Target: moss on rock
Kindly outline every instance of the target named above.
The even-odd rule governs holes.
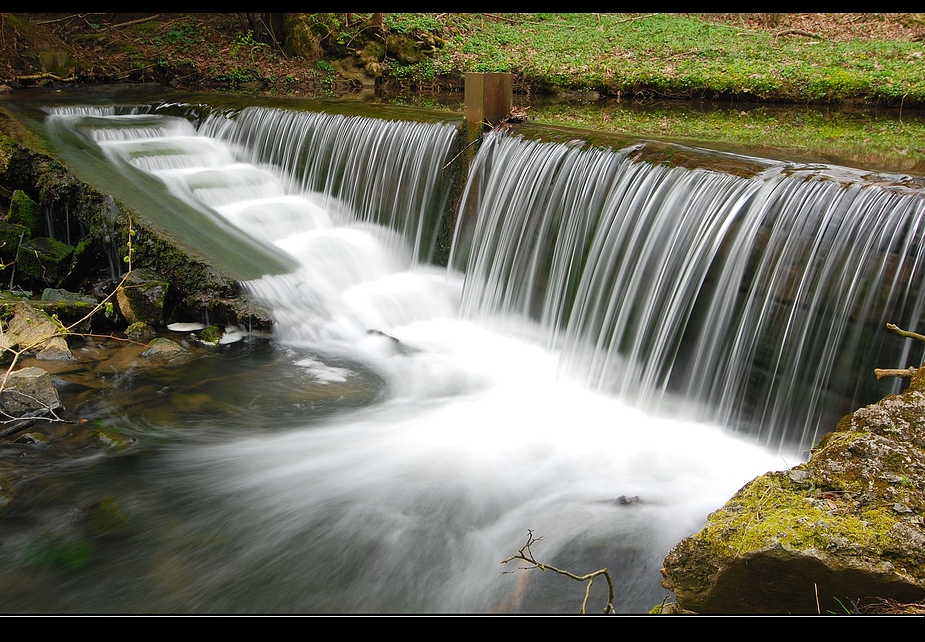
[[[123,284],[117,291],[117,300],[121,314],[131,324],[140,322],[155,326],[163,323],[164,311],[164,305],[169,284],[166,278],[153,270],[143,268],[132,271],[127,275]]]
[[[907,603],[925,600],[925,454],[922,431],[925,420],[925,394],[914,387],[900,395],[893,395],[843,418],[835,431],[824,436],[807,463],[787,471],[768,473],[747,484],[719,510],[710,515],[703,530],[674,547],[665,560],[663,586],[675,591],[679,607],[701,613],[814,613],[820,609],[840,613],[841,605],[871,595]]]
[[[0,221],[0,257],[6,262],[16,259],[19,247],[23,240],[29,238],[29,230],[25,226],[4,221]]]
[[[36,236],[40,235],[44,222],[40,214],[38,204],[22,190],[15,190],[11,199],[7,222],[26,228],[29,236]]]
[[[203,329],[200,333],[200,340],[204,343],[212,345],[217,345],[221,339],[225,331],[219,326],[213,325]]]
[[[17,265],[24,274],[41,283],[53,286],[58,284],[70,272],[70,260],[74,251],[74,246],[46,237],[31,239],[21,244],[17,254]]]

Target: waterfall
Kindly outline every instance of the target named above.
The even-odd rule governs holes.
[[[485,140],[474,164],[463,200],[451,264],[467,272],[461,307],[466,317],[519,314],[537,321],[545,330],[548,348],[563,352],[562,370],[592,386],[642,404],[664,403],[666,393],[681,396],[694,417],[751,433],[773,448],[789,443],[808,447],[844,413],[898,389],[898,381],[876,385],[872,369],[922,363],[923,349],[889,335],[885,323],[918,329],[923,306],[922,270],[925,198],[920,190],[885,187],[826,169],[769,163],[766,170],[751,178],[634,161],[634,150],[610,151],[491,135]]]
[[[249,107],[229,118],[222,115],[209,116],[200,128],[202,134],[227,142],[237,149],[240,159],[252,164],[273,166],[283,173],[285,189],[290,192],[312,192],[322,195],[319,205],[341,219],[345,217],[382,225],[399,232],[411,246],[412,254],[418,261],[428,262],[432,257],[441,220],[448,203],[450,174],[444,167],[450,159],[449,151],[459,132],[457,122],[408,122],[320,113]]]
[[[167,110],[73,110],[50,115],[49,125],[80,133],[53,137],[62,146],[88,143],[153,203],[162,229],[172,229],[217,261],[228,246],[203,243],[219,231],[245,236],[285,259],[241,284],[276,320],[274,339],[222,345],[180,367],[131,370],[119,386],[104,380],[94,402],[106,431],[133,438],[121,453],[88,458],[55,475],[68,484],[22,522],[0,560],[0,572],[16,578],[0,596],[10,611],[377,612],[575,612],[584,587],[546,573],[500,574],[499,562],[523,546],[528,528],[544,538],[536,559],[580,574],[606,566],[615,578],[617,612],[646,612],[665,598],[658,569],[670,547],[702,526],[707,515],[756,474],[797,464],[826,411],[869,394],[861,369],[912,363],[922,354],[881,329],[886,320],[914,329],[922,306],[919,269],[922,194],[848,179],[834,169],[759,162],[764,169],[751,177],[640,162],[638,147],[611,151],[489,135],[474,160],[461,204],[448,268],[430,264],[451,184],[444,168],[458,147],[458,122],[403,122],[255,107],[186,118],[176,105]],[[22,568],[18,561],[47,532],[105,548],[87,572],[66,583],[45,568]],[[131,519],[127,533],[101,537],[80,532],[71,493],[85,506],[120,505]]]

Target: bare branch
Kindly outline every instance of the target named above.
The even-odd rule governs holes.
[[[875,368],[874,372],[877,378],[880,379],[884,377],[912,377],[917,372],[918,368],[911,366],[909,368],[903,369],[889,369]]]
[[[113,28],[119,28],[129,26],[146,22],[156,19],[160,17],[159,13],[147,17],[110,25],[107,25]]]
[[[890,330],[906,338],[911,338],[923,341],[925,341],[925,335],[920,334],[913,332],[904,330],[900,328],[894,324],[888,323],[886,327]]]
[[[529,570],[534,567],[544,572],[548,570],[581,582],[587,582],[585,594],[579,613],[586,614],[586,606],[590,593],[590,589],[594,578],[602,575],[606,578],[609,589],[609,598],[603,612],[607,614],[615,613],[613,605],[614,597],[614,587],[612,579],[607,568],[602,569],[580,576],[559,568],[538,562],[533,555],[531,548],[536,542],[543,541],[541,537],[534,537],[532,529],[528,529],[528,538],[524,546],[514,555],[502,561],[502,565],[515,560],[521,560],[533,565],[529,567],[520,567],[512,571],[503,571],[502,574],[512,573],[518,570]]]

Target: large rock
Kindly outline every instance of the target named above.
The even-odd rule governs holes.
[[[117,299],[121,315],[131,324],[141,322],[153,326],[163,325],[164,304],[167,292],[168,282],[164,276],[150,269],[143,268],[134,270],[128,274],[123,286],[117,290]]]
[[[44,227],[44,217],[41,212],[39,205],[22,190],[15,190],[11,199],[9,211],[7,215],[7,222],[22,227],[27,231],[27,237],[41,235]]]
[[[785,472],[768,473],[747,484],[721,509],[710,515],[704,529],[676,546],[665,559],[663,586],[675,592],[680,609],[701,613],[843,613],[856,601],[877,597],[906,603],[925,602],[925,381],[924,367],[904,394],[893,395],[844,417],[834,432],[825,435],[807,463]]]
[[[3,389],[0,393],[0,407],[7,417],[20,417],[44,415],[61,407],[59,397],[48,373],[44,369],[33,367],[27,367],[10,373]]]
[[[62,328],[51,319],[47,314],[23,301],[19,301],[14,306],[8,329],[14,343],[18,345],[19,349],[29,352],[41,351],[51,338],[62,334]]]
[[[45,236],[24,241],[19,247],[17,254],[17,264],[24,274],[41,283],[56,285],[69,274],[75,247]]]

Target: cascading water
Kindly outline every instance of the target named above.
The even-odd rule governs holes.
[[[528,573],[501,575],[499,562],[524,545],[528,527],[545,540],[533,549],[540,560],[581,573],[607,566],[617,581],[617,611],[644,612],[663,599],[658,568],[666,552],[752,476],[798,463],[801,455],[773,452],[710,424],[664,412],[672,398],[702,403],[704,416],[733,426],[773,418],[763,441],[800,441],[803,428],[787,433],[788,389],[752,379],[780,379],[809,370],[818,384],[873,333],[857,325],[858,309],[882,306],[881,316],[914,327],[920,305],[915,287],[921,199],[875,188],[850,187],[768,165],[767,175],[752,179],[632,162],[631,154],[498,138],[486,139],[472,170],[449,271],[427,265],[449,184],[442,169],[452,157],[456,126],[251,108],[205,120],[199,130],[183,118],[84,111],[51,116],[96,142],[114,164],[157,177],[159,186],[218,222],[270,245],[298,267],[245,282],[243,286],[272,311],[278,326],[270,357],[243,342],[183,369],[201,391],[220,371],[233,390],[210,389],[229,413],[125,411],[122,429],[153,445],[133,458],[107,458],[104,469],[71,481],[85,505],[111,495],[135,521],[126,538],[105,542],[105,562],[51,590],[44,571],[25,570],[10,553],[0,560],[17,587],[0,595],[8,611],[285,611],[308,612],[576,611],[584,589],[564,578]],[[60,538],[74,526],[65,511],[48,510],[8,538],[7,551],[27,550],[36,529]],[[842,337],[819,349],[809,339],[819,333]],[[173,389],[159,383],[151,388],[167,402]],[[856,278],[866,270],[886,291]],[[870,211],[882,212],[874,222],[858,218]],[[815,401],[798,412],[813,418]]]
[[[461,219],[457,236],[467,241],[451,261],[468,275],[462,301],[464,315],[473,318],[484,312],[527,315],[545,327],[549,348],[563,351],[563,369],[596,389],[613,392],[638,404],[664,404],[665,393],[677,393],[689,402],[683,413],[759,436],[768,446],[809,446],[845,412],[896,390],[896,381],[876,387],[871,371],[876,365],[922,361],[922,351],[910,356],[910,341],[898,341],[884,329],[887,322],[918,328],[925,294],[920,286],[925,234],[925,200],[921,192],[862,185],[855,176],[830,177],[823,168],[801,168],[772,163],[756,178],[632,161],[633,149],[616,152],[493,136],[482,146],[463,202],[472,219]]]

